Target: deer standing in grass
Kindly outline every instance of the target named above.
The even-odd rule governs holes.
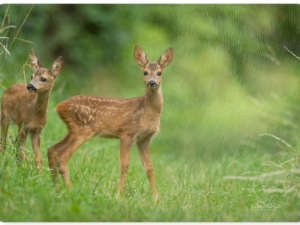
[[[30,52],[30,61],[31,67],[34,72],[31,78],[31,82],[27,85],[19,83],[11,85],[4,93],[1,102],[1,132],[2,150],[5,151],[6,147],[6,140],[8,129],[10,123],[18,125],[18,136],[16,140],[18,152],[23,164],[26,158],[24,146],[28,133],[31,135],[32,148],[34,152],[35,164],[38,169],[41,167],[42,163],[40,148],[40,136],[47,120],[47,110],[49,98],[53,83],[62,70],[63,60],[61,56],[53,63],[50,70],[45,69],[40,61],[32,50]]]
[[[146,89],[146,93],[144,96],[130,99],[119,99],[103,97],[83,95],[75,96],[60,103],[56,106],[56,111],[61,119],[67,126],[68,132],[64,139],[48,149],[48,158],[54,184],[58,182],[57,175],[58,177],[57,168],[64,182],[69,187],[71,184],[67,168],[67,162],[74,152],[86,141],[94,136],[98,136],[106,138],[116,138],[120,139],[120,168],[121,172],[117,195],[121,193],[124,187],[125,176],[129,166],[129,155],[132,144],[136,142],[140,157],[149,181],[152,195],[157,196],[153,175],[153,167],[151,162],[149,149],[150,141],[154,134],[159,130],[160,118],[163,106],[163,100],[161,90],[161,76],[164,68],[170,64],[173,56],[173,52],[171,47],[166,50],[161,56],[157,62],[149,62],[146,55],[138,44],[135,46],[134,55],[135,60],[142,70],[144,75],[144,81]]]

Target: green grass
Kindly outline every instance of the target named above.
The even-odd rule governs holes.
[[[0,220],[4,222],[31,221],[165,221],[299,221],[300,217],[298,207],[300,198],[299,185],[299,175],[289,175],[292,168],[298,168],[294,160],[284,164],[285,174],[267,177],[263,179],[249,180],[223,179],[227,176],[255,176],[276,171],[284,171],[275,165],[284,162],[293,158],[295,153],[290,148],[283,148],[275,154],[257,150],[232,156],[224,155],[211,160],[201,159],[196,157],[192,160],[166,153],[159,147],[154,139],[152,145],[152,157],[155,178],[159,199],[156,205],[154,199],[150,194],[149,185],[135,146],[131,148],[130,165],[126,178],[124,194],[116,198],[116,193],[119,177],[119,141],[94,138],[83,144],[80,148],[71,158],[68,164],[70,176],[73,186],[70,190],[64,187],[61,180],[60,190],[56,191],[53,187],[49,169],[46,149],[61,139],[65,135],[66,130],[55,114],[50,112],[48,122],[42,134],[41,146],[43,162],[43,169],[40,175],[35,168],[29,138],[26,143],[27,151],[27,158],[25,168],[20,168],[15,161],[15,155],[13,147],[9,145],[6,154],[0,158],[0,199],[1,205]],[[286,191],[291,190],[285,193],[267,193],[261,189],[278,189]],[[14,127],[10,132],[15,135]]]

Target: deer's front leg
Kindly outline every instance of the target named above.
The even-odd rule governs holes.
[[[158,196],[157,192],[156,191],[154,179],[153,174],[153,167],[150,156],[150,148],[149,150],[150,142],[150,138],[148,138],[145,140],[136,142],[137,146],[142,163],[148,178],[151,190],[152,195],[156,197]]]
[[[20,157],[22,162],[22,166],[24,166],[24,162],[26,159],[25,148],[24,148],[26,140],[28,134],[28,130],[24,128],[22,129],[19,128],[18,132],[19,134],[16,141],[17,145],[17,158]]]
[[[120,138],[120,168],[121,172],[119,184],[117,194],[118,196],[123,191],[124,187],[125,178],[129,165],[129,155],[131,147],[133,142],[132,142],[131,138],[127,137],[123,137],[125,138]]]
[[[31,138],[32,147],[34,154],[35,164],[37,169],[40,169],[42,164],[42,160],[40,150],[40,138],[42,129],[38,128],[36,128],[30,132]]]

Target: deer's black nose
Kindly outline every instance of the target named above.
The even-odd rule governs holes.
[[[27,90],[30,91],[35,91],[38,89],[36,88],[30,83],[29,85],[28,83]]]
[[[148,84],[149,87],[156,87],[157,85],[158,84],[154,81],[149,81]]]

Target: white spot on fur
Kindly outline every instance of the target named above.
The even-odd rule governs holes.
[[[89,114],[91,109],[89,108],[91,107],[87,106],[81,105],[80,108],[81,108],[81,112],[85,114]]]
[[[84,107],[81,106],[80,109],[81,109],[81,113],[85,113],[85,111]]]

